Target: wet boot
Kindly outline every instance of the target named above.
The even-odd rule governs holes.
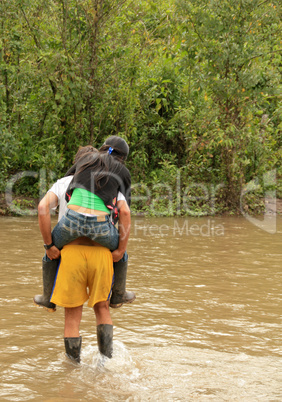
[[[101,354],[109,358],[112,358],[113,348],[113,325],[107,324],[101,324],[97,326],[97,341],[99,350]]]
[[[124,303],[132,303],[136,297],[134,293],[130,291],[126,291],[126,281],[128,261],[119,261],[114,264],[114,273],[115,277],[112,291],[112,295],[110,301],[110,307],[115,308],[121,307]]]
[[[53,288],[54,282],[56,277],[58,264],[58,260],[54,260],[48,261],[43,260],[42,263],[43,286],[43,295],[36,295],[33,300],[36,305],[42,306],[49,311],[54,311],[56,310],[56,306],[55,304],[50,302],[50,300]]]
[[[65,349],[67,357],[79,363],[80,361],[81,343],[82,345],[82,338],[81,336],[79,337],[64,337]]]

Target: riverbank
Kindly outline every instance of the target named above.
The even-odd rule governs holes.
[[[36,198],[26,196],[22,195],[14,197],[12,203],[9,202],[9,200],[7,201],[5,193],[0,193],[0,216],[16,216],[23,215],[19,212],[25,210],[27,215],[35,213],[35,211],[37,208],[39,200]]]
[[[5,193],[0,193],[0,216],[11,216],[32,215],[36,215],[39,199],[37,198],[22,195],[14,196],[12,202],[6,199]],[[276,199],[276,206],[275,202],[265,205],[268,213],[282,215],[282,199]],[[228,215],[240,215],[242,211],[219,211],[215,214],[199,213],[199,217],[204,215],[209,216],[219,215],[217,216]],[[146,212],[140,212],[134,211],[134,207],[131,215],[147,215]],[[246,208],[244,212],[250,212]],[[193,214],[194,217],[198,215]]]

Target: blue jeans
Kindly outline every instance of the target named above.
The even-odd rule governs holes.
[[[86,216],[70,209],[68,209],[65,215],[60,220],[54,228],[52,232],[52,241],[58,249],[62,249],[67,244],[80,237],[85,236],[107,248],[112,251],[118,248],[119,240],[119,233],[116,227],[111,223],[109,215],[105,217],[106,220],[102,222],[98,222],[96,216]],[[128,260],[127,253],[125,253],[122,259],[124,261]],[[46,260],[50,261],[46,254],[45,256]]]

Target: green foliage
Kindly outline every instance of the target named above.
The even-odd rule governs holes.
[[[113,134],[120,135],[128,141],[131,151],[128,166],[137,185],[134,191],[139,194],[150,192],[150,196],[136,201],[132,209],[167,215],[177,213],[208,214],[225,210],[239,209],[241,190],[246,183],[272,169],[277,171],[277,191],[281,196],[281,37],[281,11],[279,2],[244,1],[224,0],[220,2],[187,0],[162,1],[74,0],[55,1],[51,0],[10,0],[0,3],[0,188],[3,192],[10,177],[20,171],[47,171],[47,184],[67,170],[79,145],[92,144],[99,147],[106,137]],[[182,190],[190,200],[188,209],[179,205],[179,196],[169,189],[175,187],[180,174]],[[34,194],[38,191],[39,183],[33,183],[27,178],[17,185],[19,193],[29,191]],[[196,183],[211,188],[220,185],[215,206]]]

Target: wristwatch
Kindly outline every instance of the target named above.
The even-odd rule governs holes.
[[[49,250],[53,245],[54,247],[54,243],[52,241],[52,243],[48,245],[46,244],[44,244],[44,248],[47,250]]]

